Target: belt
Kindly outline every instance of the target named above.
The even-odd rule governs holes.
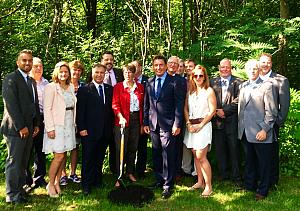
[[[73,107],[66,107],[66,110],[73,110],[75,108]]]

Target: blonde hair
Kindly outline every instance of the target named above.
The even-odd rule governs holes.
[[[67,62],[63,61],[59,62],[55,65],[55,66],[54,70],[52,74],[52,81],[56,83],[59,83],[58,75],[61,68],[61,67],[65,66],[63,67],[67,67],[69,75],[68,79],[66,80],[66,84],[69,85],[71,81],[71,77],[70,77],[71,75],[69,66]]]

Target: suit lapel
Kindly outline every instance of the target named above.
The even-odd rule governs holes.
[[[156,76],[152,78],[151,78],[149,82],[150,93],[149,93],[151,98],[154,99],[155,99],[155,84],[154,83]]]
[[[29,88],[26,81],[25,80],[23,76],[18,69],[15,71],[17,76],[18,76],[20,81],[24,81],[22,82],[26,88],[26,90],[27,90],[29,95],[31,96],[33,102],[33,98],[34,100],[32,93],[33,95],[33,92],[29,90]],[[33,84],[32,80],[31,79],[29,76],[30,79],[28,80],[31,80],[32,84]]]
[[[215,91],[217,99],[217,105],[218,103],[217,107],[220,108],[221,108],[222,104],[222,91],[221,82],[221,78],[219,77],[217,78],[216,78],[214,87],[213,87]]]
[[[235,78],[234,76],[231,76],[231,79],[230,79],[228,87],[226,92],[226,96],[224,100],[224,103],[227,102],[230,97],[233,92],[234,94],[234,86],[233,82]]]
[[[89,85],[91,93],[95,96],[96,96],[98,101],[101,103],[102,100],[100,98],[99,93],[94,83],[92,81]]]
[[[163,84],[161,88],[161,92],[160,95],[159,95],[157,100],[159,100],[163,94],[163,93],[165,89],[165,87],[167,87],[170,82],[172,78],[172,76],[171,76],[168,74],[167,74]]]

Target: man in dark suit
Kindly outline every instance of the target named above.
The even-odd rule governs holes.
[[[238,121],[237,116],[238,100],[239,86],[242,81],[231,74],[232,68],[230,59],[223,59],[220,63],[219,68],[219,72],[220,76],[212,79],[210,83],[211,87],[214,89],[217,100],[217,107],[216,114],[212,121],[213,125],[213,144],[215,147],[219,173],[219,179],[222,180],[228,179],[230,178],[228,170],[229,162],[231,163],[231,178],[236,185],[241,185],[241,181],[239,167],[239,143],[237,137],[237,133]]]
[[[110,85],[114,87],[116,84],[116,83],[124,81],[124,78],[123,73],[121,69],[114,68],[114,57],[112,52],[111,51],[108,51],[104,52],[101,58],[101,64],[105,65],[106,67],[105,76],[103,82]],[[116,173],[116,149],[113,137],[113,135],[112,135],[109,141],[109,163],[110,169],[112,173]]]
[[[255,192],[255,199],[258,200],[264,199],[267,195],[269,190],[271,167],[271,160],[272,144],[275,140],[273,128],[277,115],[277,108],[274,103],[274,96],[272,88],[272,82],[268,81],[264,82],[259,77],[258,61],[254,60],[250,60],[246,63],[245,67],[249,80],[245,82],[241,85],[239,98],[238,111],[238,138],[241,139],[246,146],[246,164],[244,181],[244,185],[247,190]]]
[[[144,132],[144,130],[142,130],[139,138],[137,154],[136,161],[136,172],[139,178],[141,178],[145,177],[145,173],[147,160],[147,142],[149,138],[149,135]],[[135,78],[136,81],[144,86],[145,89],[147,82],[149,78],[145,75],[142,72],[142,64],[137,60],[134,61],[130,63],[132,64],[136,67]]]
[[[260,55],[259,64],[260,62],[260,78],[264,81],[271,81],[273,85],[274,95],[274,102],[277,107],[278,111],[278,115],[275,122],[274,129],[276,136],[276,138],[272,145],[273,145],[272,149],[271,178],[270,185],[275,187],[278,183],[279,179],[279,147],[278,142],[279,132],[279,128],[283,126],[288,114],[290,103],[290,95],[289,82],[287,78],[279,74],[272,71],[272,57],[269,53],[264,53]]]
[[[167,60],[162,56],[159,55],[154,57],[153,62],[153,69],[155,73],[155,76],[149,79],[145,89],[144,112],[144,129],[146,133],[150,134],[152,141],[154,172],[155,172],[156,182],[153,186],[154,188],[163,187],[162,198],[168,198],[171,194],[171,189],[174,183],[175,169],[175,137],[180,133],[183,119],[183,113],[184,99],[178,90],[181,88],[174,78],[167,74]]]
[[[6,202],[13,203],[22,203],[26,202],[25,193],[23,187],[25,185],[26,175],[25,173],[29,158],[32,145],[32,139],[39,131],[39,116],[40,116],[36,84],[28,75],[33,65],[33,61],[32,52],[29,50],[22,50],[19,54],[17,60],[18,69],[6,76],[3,81],[2,92],[4,104],[4,111],[2,123],[0,128],[7,145],[8,151],[8,156],[6,162],[5,172],[6,180]]]
[[[180,76],[177,72],[179,67],[179,57],[175,56],[171,56],[168,60],[167,67],[168,67],[167,71],[169,75],[173,77],[180,86],[180,88],[176,91],[183,95],[181,97],[185,99],[187,90],[187,83],[185,78]],[[176,165],[175,181],[176,183],[180,182],[181,178],[183,174],[183,171],[181,167],[182,166],[183,150],[183,144],[184,132],[182,129],[178,136],[176,136],[175,149],[175,167]],[[179,127],[183,129],[183,124]]]
[[[77,95],[77,110],[76,119],[78,131],[82,138],[82,186],[84,194],[89,194],[92,187],[100,187],[102,184],[102,167],[106,149],[112,134],[113,122],[112,99],[113,89],[110,85],[103,83],[103,81],[105,74],[105,65],[97,64],[92,67],[92,82],[84,86],[79,88]]]

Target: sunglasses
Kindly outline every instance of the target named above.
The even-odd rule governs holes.
[[[194,76],[193,74],[193,78],[204,78],[204,75],[202,74],[198,74],[200,75],[195,74]]]

